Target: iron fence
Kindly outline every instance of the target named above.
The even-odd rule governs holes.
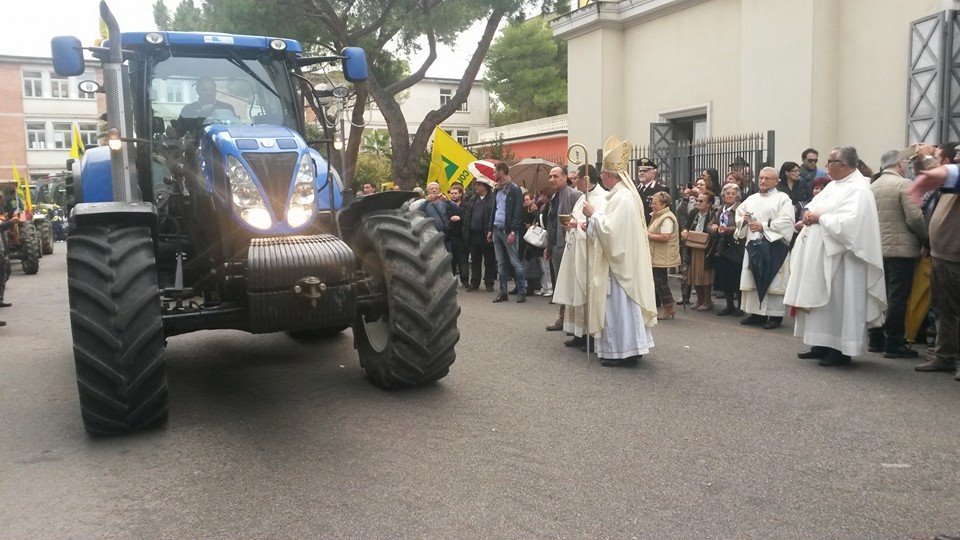
[[[762,167],[769,165],[774,166],[775,132],[771,130],[765,133],[761,132],[719,137],[690,141],[668,141],[656,147],[648,146],[637,146],[632,149],[630,168],[631,177],[636,180],[636,170],[639,160],[645,157],[656,163],[662,180],[670,189],[674,197],[688,182],[695,182],[703,170],[714,167],[719,173],[721,181],[726,173],[732,168],[746,173],[753,180]]]

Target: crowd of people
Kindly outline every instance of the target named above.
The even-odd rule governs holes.
[[[818,150],[805,149],[799,161],[764,167],[755,176],[744,159],[731,163],[722,179],[717,169],[705,169],[672,199],[670,189],[659,179],[657,163],[645,158],[636,163],[636,178],[628,177],[629,144],[612,137],[605,146],[600,171],[589,164],[568,172],[559,166],[550,171],[548,190],[528,193],[511,180],[508,165],[481,160],[472,164],[474,196],[467,198],[462,185],[455,184],[446,196],[432,183],[418,208],[434,220],[438,231],[445,233],[454,271],[467,291],[499,289],[492,302],[524,302],[529,294],[549,295],[559,307],[558,319],[545,329],[567,333],[566,346],[595,350],[605,366],[632,366],[653,347],[652,326],[675,317],[677,304],[703,312],[715,310],[714,297],[725,301],[715,315],[740,317],[739,324],[772,330],[782,326],[787,315],[795,317],[794,334],[810,347],[797,356],[817,359],[822,366],[841,366],[868,350],[892,358],[914,358],[920,355],[907,341],[922,342],[924,335],[936,338],[928,360],[915,368],[919,371],[955,371],[958,348],[957,296],[960,292],[960,242],[952,229],[960,218],[960,201],[954,194],[958,175],[955,144],[913,147],[883,153],[876,175],[848,145],[831,149],[822,169]],[[916,270],[926,265],[932,267],[930,313],[908,332],[905,323],[907,306],[925,305],[909,300],[925,287]],[[671,271],[680,274],[680,295],[676,298],[670,286]]]

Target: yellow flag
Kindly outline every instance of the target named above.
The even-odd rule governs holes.
[[[28,179],[21,180],[18,169],[14,161],[12,162],[13,168],[13,178],[17,185],[18,208],[20,201],[23,201],[24,206],[24,210],[29,212],[32,208]]]
[[[470,162],[477,161],[475,157],[447,133],[437,126],[434,133],[434,139],[427,182],[439,182],[442,192],[448,192],[451,184],[459,181],[465,188],[474,178],[467,167]]]
[[[78,125],[75,121],[72,128],[72,139],[69,157],[73,159],[79,161],[85,150],[85,146],[82,140]]]

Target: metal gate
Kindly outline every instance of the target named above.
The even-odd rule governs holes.
[[[952,141],[960,141],[960,11],[947,10],[912,22],[910,29],[910,50],[908,72],[908,98],[906,143],[922,142],[936,144]]]
[[[652,144],[648,146],[637,146],[632,149],[630,172],[632,178],[636,181],[636,168],[638,160],[644,157],[652,159],[657,165],[662,180],[670,188],[673,198],[689,182],[695,182],[703,170],[710,168],[718,169],[721,181],[732,165],[744,171],[754,180],[761,168],[768,165],[774,166],[775,152],[775,132],[771,130],[764,133],[752,133],[679,142],[667,140],[661,135],[659,140],[651,137]],[[651,136],[655,127],[662,124],[651,124]]]

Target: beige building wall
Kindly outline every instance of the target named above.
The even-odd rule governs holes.
[[[854,144],[869,165],[876,167],[883,150],[905,146],[909,23],[945,8],[942,0],[650,0],[646,2],[599,2],[554,21],[554,33],[569,40],[569,140],[597,148],[609,134],[619,134],[638,144],[649,144],[649,125],[682,110],[707,112],[709,137],[776,130],[776,161],[799,160],[801,150],[812,145],[822,152],[838,144]],[[621,60],[609,57],[616,49],[619,37]]]

